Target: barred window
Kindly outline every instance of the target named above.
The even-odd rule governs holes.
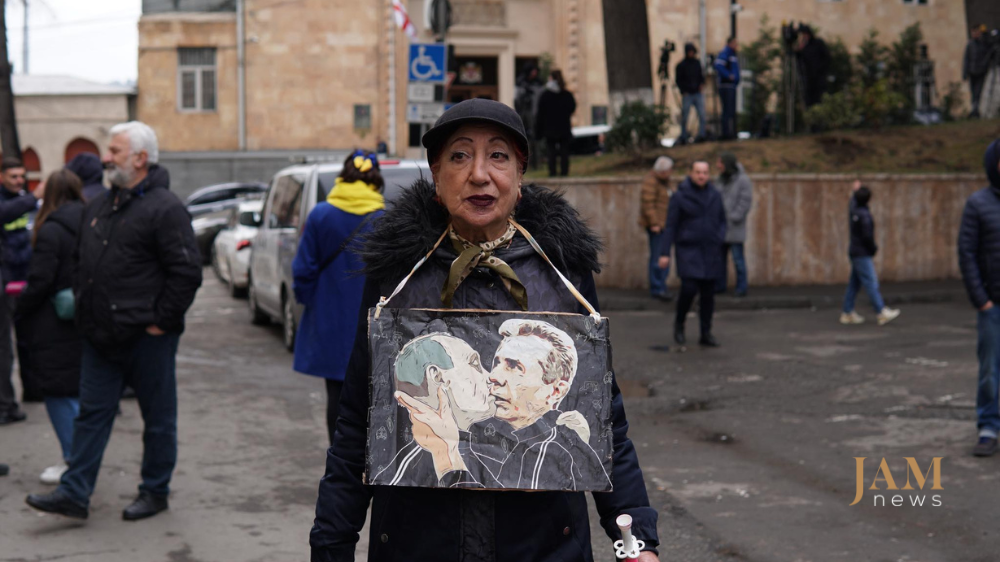
[[[183,111],[215,111],[217,106],[216,101],[217,84],[216,77],[216,48],[178,48],[178,99],[179,109]]]

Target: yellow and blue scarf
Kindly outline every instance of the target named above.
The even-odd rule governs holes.
[[[341,178],[337,178],[335,185],[327,197],[327,202],[337,208],[349,213],[357,215],[365,215],[378,210],[384,209],[384,197],[373,186],[362,181],[344,182]]]

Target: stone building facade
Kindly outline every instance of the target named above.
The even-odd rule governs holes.
[[[245,0],[246,149],[252,151],[338,150],[385,141],[396,154],[415,156],[418,130],[406,124],[408,37],[395,27],[390,0],[303,0],[292,2]],[[236,151],[239,147],[235,1],[229,0],[144,0],[139,27],[138,116],[158,130],[163,151]],[[487,96],[512,105],[517,70],[528,60],[548,59],[563,71],[578,103],[573,125],[591,125],[607,114],[608,96],[601,0],[452,0],[453,24],[449,34],[459,65],[471,70],[456,81],[452,97]],[[855,48],[871,27],[879,30],[883,42],[893,39],[910,23],[921,22],[931,58],[935,60],[938,89],[960,79],[962,54],[967,35],[965,0],[742,0],[743,11],[738,15],[738,36],[746,42],[756,36],[763,15],[776,23],[782,20],[808,21],[818,25],[822,37],[841,36],[849,48]],[[647,0],[654,89],[660,47],[664,40],[699,43],[699,2],[692,0]],[[706,0],[706,52],[718,52],[730,32],[729,0]],[[433,42],[424,18],[425,0],[404,0],[422,42]]]

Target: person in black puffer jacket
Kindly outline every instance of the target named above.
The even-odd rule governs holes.
[[[567,176],[569,171],[570,144],[572,140],[571,118],[576,109],[576,101],[572,93],[566,89],[566,84],[561,70],[553,70],[538,103],[537,116],[535,120],[535,135],[546,140],[549,172],[550,177],[556,177],[556,159],[558,154],[560,162],[560,176]]]
[[[997,437],[1000,432],[1000,408],[998,404],[998,391],[1000,384],[1000,311],[996,304],[1000,296],[1000,138],[989,146],[985,154],[984,163],[990,185],[969,197],[964,209],[958,239],[958,258],[963,280],[971,303],[978,311],[978,342],[977,351],[980,364],[977,397],[977,425],[980,440],[972,451],[975,456],[990,456],[998,450]]]
[[[75,425],[70,465],[55,493],[28,496],[27,503],[37,509],[85,519],[124,384],[134,388],[144,420],[142,475],[138,498],[122,512],[125,520],[143,519],[167,509],[167,495],[177,456],[177,405],[175,364],[179,338],[184,329],[184,317],[202,281],[201,263],[188,211],[170,190],[168,172],[157,165],[158,150],[155,132],[142,122],[131,122],[112,127],[107,160],[113,189],[90,202],[83,215],[76,254],[77,270],[74,287],[77,325],[84,337],[80,395],[80,413]]]
[[[103,179],[104,169],[99,157],[90,153],[82,153],[75,156],[66,166],[66,168],[76,174],[81,180],[83,184],[82,193],[84,202],[92,201],[108,190],[103,184]]]
[[[878,325],[884,325],[899,316],[899,310],[886,307],[881,295],[873,259],[878,250],[874,236],[874,222],[868,204],[871,197],[871,191],[856,181],[853,190],[853,203],[850,208],[850,236],[849,255],[851,262],[851,272],[840,319],[841,324],[861,324],[865,320],[854,309],[858,291],[863,287],[870,298],[871,304],[877,315]]]
[[[80,179],[68,169],[53,172],[46,181],[46,197],[36,220],[32,239],[33,251],[27,278],[28,284],[19,298],[15,316],[24,327],[33,375],[43,397],[53,428],[61,446],[63,463],[47,468],[41,475],[42,482],[55,485],[67,467],[71,452],[74,420],[79,412],[79,391],[82,342],[71,317],[60,317],[53,300],[60,291],[71,290],[77,234],[84,209]]]

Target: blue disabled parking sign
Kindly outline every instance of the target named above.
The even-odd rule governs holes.
[[[447,70],[446,65],[447,50],[444,44],[411,44],[409,54],[409,82],[445,83]]]

